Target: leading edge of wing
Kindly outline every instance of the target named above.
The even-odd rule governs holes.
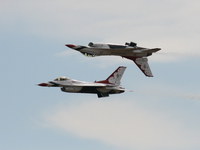
[[[58,84],[58,86],[63,87],[74,87],[72,86],[79,87],[113,87],[117,85],[112,84],[108,84],[94,83],[84,83],[80,84],[82,83],[76,84],[77,83],[73,84],[68,84],[70,85],[62,84]]]
[[[153,75],[150,68],[148,63],[148,59],[145,57],[130,57],[126,56],[125,58],[129,59],[134,61],[134,62],[144,74],[148,77],[153,77]]]

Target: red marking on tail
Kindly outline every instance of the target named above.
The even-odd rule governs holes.
[[[106,80],[96,81],[94,82],[97,83],[112,84],[120,84],[120,81],[125,69],[127,68],[125,67],[121,66],[117,68]]]
[[[95,81],[95,83],[102,83],[107,84],[111,84],[113,83],[109,83],[109,82],[106,78],[106,80],[99,81]]]

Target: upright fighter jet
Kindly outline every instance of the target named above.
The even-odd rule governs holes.
[[[160,50],[161,50],[160,48],[156,48],[148,49],[150,48],[137,47],[137,44],[133,42],[127,43],[124,44],[126,45],[112,44],[100,43],[96,43],[90,42],[88,45],[88,46],[75,45],[71,44],[66,44],[67,47],[71,48],[80,52],[86,56],[93,57],[97,56],[110,55],[114,55],[121,56],[121,57],[129,59],[135,62],[135,63],[145,75],[149,77],[153,77],[153,75],[151,71],[149,66],[147,57]]]
[[[120,81],[126,68],[126,67],[121,66],[117,68],[106,80],[96,81],[94,83],[81,81],[76,80],[65,77],[59,77],[51,81],[44,83],[37,84],[40,86],[47,87],[61,87],[61,91],[65,92],[78,93],[86,93],[97,94],[98,98],[104,97],[108,97],[110,93],[111,94],[115,94],[122,93],[126,90],[124,88],[120,86]]]

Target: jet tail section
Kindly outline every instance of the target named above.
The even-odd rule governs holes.
[[[150,53],[154,53],[162,49],[158,48],[154,48],[152,49],[142,50],[142,52],[145,51],[143,52]]]
[[[95,83],[102,83],[109,84],[120,85],[120,81],[126,68],[127,67],[121,66],[119,67],[105,80],[99,81],[95,81]]]
[[[149,77],[153,77],[153,75],[150,68],[148,62],[148,60],[145,56],[144,58],[142,57],[137,58],[139,57],[124,57],[126,58],[134,61],[135,63],[145,75]]]

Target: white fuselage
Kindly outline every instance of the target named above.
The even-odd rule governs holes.
[[[61,80],[59,79],[64,77],[60,77],[52,81],[50,81],[47,83],[46,83],[48,87],[61,87],[61,91],[65,92],[78,93],[99,93],[97,92],[104,93],[110,93],[108,94],[120,93],[124,92],[124,88],[120,86],[116,86],[111,84],[97,83],[87,82],[75,80],[67,78],[64,79],[66,80]]]
[[[120,56],[123,58],[125,58],[134,61],[136,64],[145,75],[149,77],[153,77],[153,75],[148,64],[148,60],[147,57],[160,50],[162,49],[160,48],[149,48],[137,47],[137,44],[133,42],[127,43],[125,43],[125,45],[114,44],[104,43],[95,43],[91,42],[87,45],[89,46],[76,45],[70,44],[66,44],[66,46],[79,52],[85,55],[86,56],[92,57],[99,56],[104,56],[109,55]]]
[[[145,49],[135,48],[135,50],[132,49],[134,48],[130,48],[126,47],[128,48],[122,49],[104,49],[89,47],[90,48],[86,48],[79,51],[79,52],[87,54],[87,53],[90,54],[94,54],[94,56],[110,55],[121,56],[126,56],[141,57],[145,57],[149,56],[148,53],[142,51]],[[126,51],[124,50],[126,49]]]
[[[146,57],[152,55],[152,53],[156,52],[160,50],[160,48],[156,48],[152,49],[140,47],[128,45],[111,44],[97,43],[93,43],[91,42],[87,45],[89,46],[73,45],[69,44],[65,45],[73,49],[78,51],[87,56],[96,56],[109,55],[113,55],[125,57]]]
[[[127,67],[121,66],[119,66],[107,79],[99,81],[95,81],[94,83],[81,81],[70,79],[66,77],[59,77],[53,80],[46,83],[42,83],[38,84],[39,86],[48,87],[61,87],[61,91],[65,92],[78,93],[93,93],[97,94],[98,98],[104,97],[108,97],[110,93],[111,94],[123,93],[125,90],[124,88],[120,86],[120,81],[124,72],[126,68]]]

